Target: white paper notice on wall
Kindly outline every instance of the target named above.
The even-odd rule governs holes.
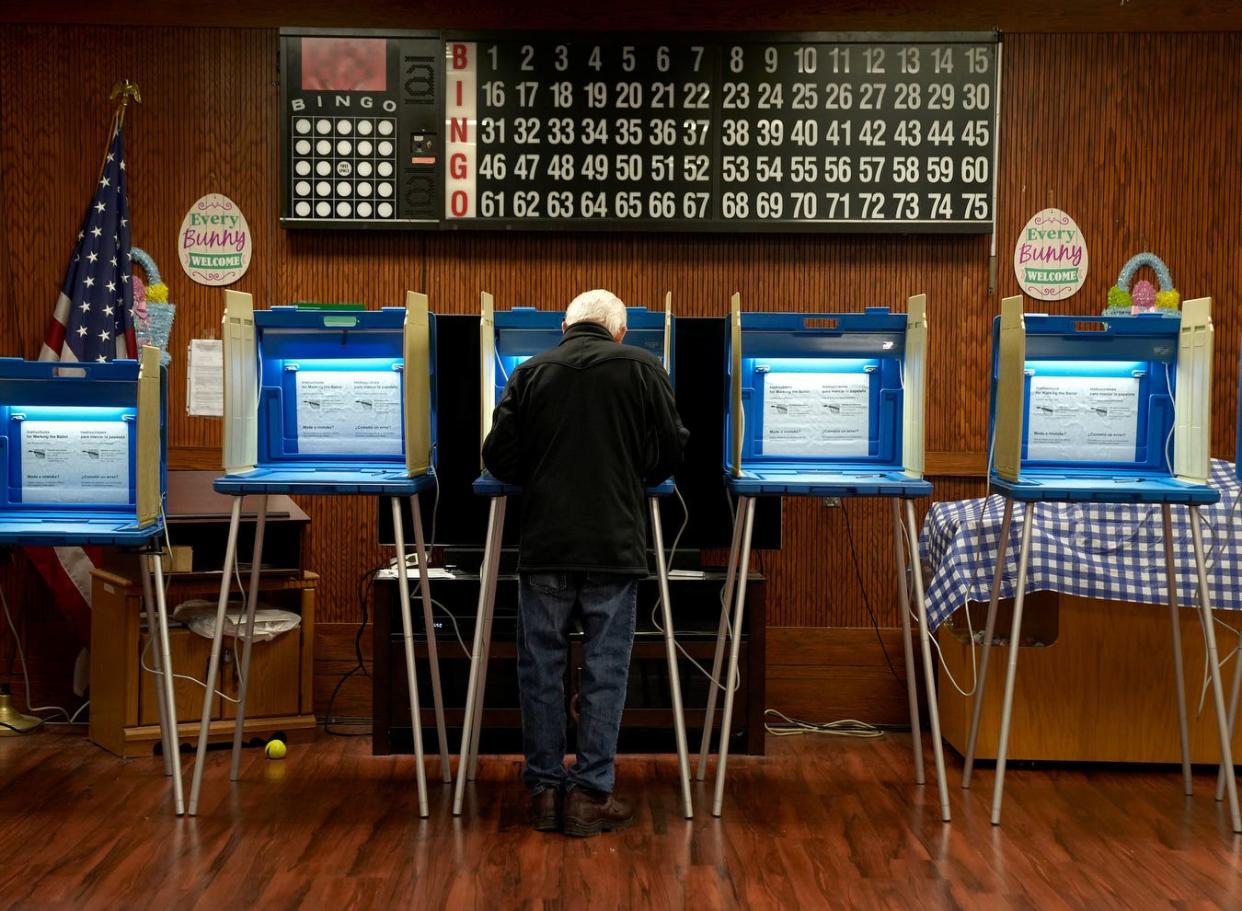
[[[296,402],[298,449],[300,453],[321,454],[400,455],[403,447],[401,401],[401,374],[395,371],[322,371],[306,370],[296,373]]]
[[[21,425],[21,470],[22,500],[26,503],[82,504],[127,504],[130,499],[129,470],[129,425],[122,421],[61,421],[27,420]]]
[[[1087,377],[1034,375],[1030,382],[1027,459],[1049,461],[1132,462],[1136,459],[1140,383],[1137,377]]]
[[[187,411],[189,415],[204,416],[223,416],[223,356],[221,339],[195,339],[190,342],[188,357],[187,396]]]
[[[860,457],[869,455],[870,395],[870,376],[863,373],[767,373],[764,380],[763,404],[762,452],[765,456],[840,457]]]

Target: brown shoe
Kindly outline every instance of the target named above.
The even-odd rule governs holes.
[[[547,788],[531,799],[531,822],[534,830],[544,832],[559,832],[562,827],[562,812],[563,800],[561,792],[556,788]]]
[[[576,837],[589,837],[608,831],[619,831],[631,825],[634,820],[634,810],[630,802],[618,798],[613,795],[580,787],[574,787],[569,790],[565,800],[564,813],[564,834]]]

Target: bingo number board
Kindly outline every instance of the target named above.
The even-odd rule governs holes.
[[[1001,51],[996,33],[726,33],[566,34],[346,33],[287,29],[282,31],[283,224],[288,227],[359,227],[533,230],[803,231],[991,233],[995,219]]]

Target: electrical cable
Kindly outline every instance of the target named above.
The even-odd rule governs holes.
[[[876,616],[872,608],[862,576],[848,512],[843,499],[841,507],[844,518],[850,552],[857,582],[863,602],[890,673],[897,682],[903,686],[907,683],[897,672],[885,645]]]
[[[31,704],[31,691],[29,674],[26,659],[19,635],[9,607],[3,585],[0,585],[0,602],[10,631],[13,637],[18,656],[24,682],[27,711],[33,715],[38,712],[60,712],[68,722],[72,722],[77,714],[71,715],[64,707],[54,706],[35,706]],[[40,727],[49,720],[45,718],[40,718]]]
[[[865,739],[882,738],[885,732],[871,724],[853,719],[844,719],[832,722],[818,723],[792,718],[775,709],[764,709],[764,716],[780,719],[779,723],[765,721],[764,725],[766,732],[774,736],[794,736],[812,734],[820,734],[846,738]]]

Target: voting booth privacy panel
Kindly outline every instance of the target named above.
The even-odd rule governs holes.
[[[214,483],[214,490],[234,497],[189,805],[196,814],[211,726],[212,700],[230,588],[237,571],[236,548],[242,498],[249,494],[259,497],[250,579],[246,589],[245,642],[241,660],[241,684],[233,732],[232,779],[239,778],[241,746],[268,494],[336,495],[371,494],[390,499],[400,568],[405,569],[405,542],[399,499],[411,498],[420,586],[443,778],[450,779],[425,544],[418,501],[419,493],[435,486],[435,321],[424,294],[408,292],[405,307],[368,311],[359,308],[316,305],[254,311],[250,294],[228,291],[224,319],[225,423],[224,458],[227,474]],[[405,640],[406,669],[415,731],[416,770],[420,815],[428,813],[407,573],[398,572]]]
[[[468,683],[459,770],[452,811],[455,816],[462,812],[466,781],[474,779],[477,768],[487,674],[507,497],[522,492],[518,487],[501,483],[484,471],[473,487],[476,493],[490,498],[488,527],[480,576],[480,589]],[[563,312],[521,307],[496,312],[492,294],[481,293],[480,342],[480,418],[481,440],[490,432],[494,409],[513,370],[531,357],[561,343]],[[688,749],[669,586],[668,565],[663,538],[660,499],[676,491],[671,478],[647,490],[652,545],[660,594],[661,624],[667,660],[683,813],[687,819],[693,816]],[[674,379],[674,322],[671,293],[665,294],[663,311],[627,307],[625,343],[651,352]]]
[[[1198,581],[1198,599],[1220,739],[1222,767],[1218,799],[1228,794],[1233,831],[1242,831],[1239,813],[1198,506],[1217,502],[1220,492],[1208,485],[1213,334],[1210,298],[1185,301],[1181,314],[1096,317],[1023,315],[1021,296],[1005,298],[994,331],[990,484],[1006,499],[962,784],[970,785],[1000,590],[1004,576],[1015,500],[1024,504],[1010,641],[1019,642],[1031,547],[1031,534],[1040,502],[1107,502],[1152,504],[1149,520],[1159,505],[1163,524],[1167,590],[1171,620],[1184,787],[1191,794],[1190,756],[1176,592],[1172,505],[1183,504],[1188,508]],[[1019,648],[1009,648],[992,806],[992,824],[1000,822],[1012,705]]]
[[[166,466],[167,373],[160,365],[158,348],[143,347],[140,360],[71,364],[0,358],[0,419],[5,423],[0,443],[5,466],[0,514],[0,545],[84,546],[93,545],[134,548],[139,551],[146,619],[155,647],[152,654],[165,774],[171,776],[175,814],[184,812],[163,571],[164,499],[167,487]]]
[[[724,689],[723,729],[729,729],[738,677],[739,634],[743,622],[756,498],[791,496],[834,497],[885,497],[891,499],[894,547],[906,666],[914,668],[910,598],[917,612],[926,689],[934,694],[935,684],[912,499],[931,494],[932,486],[922,478],[923,467],[927,337],[926,294],[910,297],[904,315],[880,307],[852,313],[743,313],[740,295],[733,295],[724,357],[730,392],[724,460],[727,488],[738,499],[712,677],[720,682],[727,636],[731,640]],[[933,697],[928,702],[942,820],[950,818],[937,706]],[[910,673],[906,684],[913,734],[916,782],[925,781],[915,675]],[[710,691],[698,767],[699,780],[705,778],[718,685]],[[728,754],[727,737],[720,741],[713,814],[721,814]]]

